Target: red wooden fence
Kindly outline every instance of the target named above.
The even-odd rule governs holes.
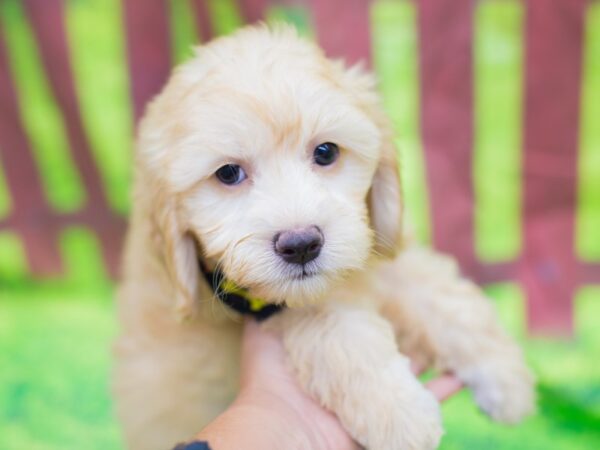
[[[582,46],[586,0],[544,2],[537,0],[526,1],[525,102],[525,135],[523,151],[524,207],[523,212],[524,250],[519,260],[509,264],[482,264],[475,256],[473,240],[473,185],[472,181],[473,129],[472,30],[474,2],[470,0],[420,0],[419,7],[420,54],[422,114],[422,134],[427,165],[433,224],[433,241],[437,248],[456,255],[465,271],[482,282],[493,282],[516,278],[522,282],[527,298],[527,317],[530,330],[554,334],[571,334],[573,325],[573,298],[576,287],[582,284],[600,281],[600,265],[577,262],[574,249],[574,229],[577,175],[577,156],[581,86]]]
[[[572,323],[573,295],[578,283],[576,261],[574,253],[574,227],[576,196],[577,162],[583,32],[586,0],[571,0],[549,4],[533,1],[528,2],[526,51],[524,173],[525,188],[524,209],[524,253],[520,262],[519,275],[528,295],[530,325],[534,328],[562,329]]]
[[[600,281],[600,265],[579,263],[574,255],[574,217],[582,55],[582,37],[586,0],[526,1],[524,184],[524,252],[518,260],[507,264],[481,264],[474,252],[472,159],[473,151],[473,120],[472,29],[474,4],[473,0],[422,0],[414,2],[418,10],[422,134],[429,187],[434,246],[458,257],[464,271],[484,283],[518,278],[525,288],[528,301],[528,323],[532,331],[568,334],[572,333],[573,293],[580,284]],[[81,211],[63,215],[53,212],[46,203],[28,140],[23,130],[3,39],[0,32],[0,154],[14,206],[9,217],[0,222],[0,229],[16,230],[23,240],[32,273],[42,275],[55,274],[62,270],[56,240],[60,228],[72,224],[82,224],[94,230],[101,240],[107,266],[115,274],[124,221],[109,209],[81,119],[66,43],[63,2],[59,0],[25,0],[27,14],[33,27],[46,72],[66,123],[73,158],[84,182],[87,193],[87,203]],[[141,116],[145,104],[163,86],[171,67],[167,5],[164,1],[122,0],[133,108],[136,121]],[[330,56],[343,56],[350,62],[370,59],[369,0],[324,1],[308,0],[318,39]],[[245,21],[253,22],[262,18],[271,3],[267,0],[238,0]],[[203,42],[212,37],[213,28],[204,0],[191,2]]]

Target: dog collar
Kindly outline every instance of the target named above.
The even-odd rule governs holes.
[[[242,314],[251,316],[260,321],[264,320],[283,309],[286,305],[269,303],[261,299],[251,296],[246,289],[240,287],[230,280],[226,279],[223,273],[219,269],[212,272],[207,270],[200,260],[199,265],[205,279],[211,288],[216,298],[232,309]]]

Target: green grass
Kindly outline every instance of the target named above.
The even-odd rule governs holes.
[[[109,394],[110,346],[116,332],[112,284],[106,279],[96,239],[84,229],[68,229],[59,237],[68,272],[61,280],[42,281],[30,279],[20,239],[12,232],[0,231],[0,450],[41,450],[75,448],[112,450],[122,448]],[[576,337],[570,341],[535,340],[526,337],[523,295],[516,284],[502,284],[488,287],[504,324],[522,343],[539,380],[539,413],[515,428],[494,424],[478,413],[466,391],[444,404],[444,418],[447,430],[442,449],[517,449],[590,450],[600,448],[600,327],[600,287],[586,287],[576,296]],[[488,0],[477,3],[474,20],[475,139],[474,170],[476,209],[475,225],[477,254],[486,261],[512,260],[520,252],[520,169],[523,6],[515,0]],[[67,4],[66,23],[77,88],[85,124],[111,206],[119,212],[127,212],[133,130],[121,12],[118,0],[70,0]],[[407,208],[420,240],[429,241],[430,229],[419,120],[419,81],[416,33],[416,11],[412,1],[376,1],[371,11],[374,62],[385,104],[397,130]],[[49,202],[57,211],[76,211],[86,200],[69,152],[63,120],[41,67],[38,52],[19,0],[0,1],[0,24],[6,40],[26,131],[30,138]],[[589,6],[585,40],[577,224],[577,254],[589,261],[600,261],[600,98],[600,2]],[[189,0],[169,0],[173,62],[184,60],[198,33]],[[230,33],[243,23],[235,0],[210,0],[208,4],[217,34]],[[301,7],[276,6],[269,10],[268,21],[285,20],[295,23],[306,36],[313,36],[310,15]],[[0,218],[10,213],[11,203],[0,166]]]
[[[118,432],[112,413],[109,393],[110,345],[116,330],[112,299],[112,285],[107,279],[100,262],[99,245],[90,233],[80,228],[71,228],[61,234],[60,244],[68,272],[64,279],[44,282],[31,280],[25,270],[22,250],[12,235],[0,234],[0,346],[0,450],[37,450],[74,448],[97,449],[120,449]]]
[[[30,283],[25,281],[0,290],[0,378],[0,448],[10,450],[82,448],[108,450],[121,448],[109,394],[110,346],[116,332],[111,289],[98,271],[77,273],[78,262],[89,253],[89,243],[82,234],[70,242],[79,246],[79,256],[72,262],[69,280],[56,283]],[[577,337],[572,342],[528,340],[524,342],[528,357],[539,380],[539,413],[515,428],[492,423],[477,411],[468,392],[463,392],[443,405],[446,433],[441,449],[551,449],[555,450],[596,449],[600,444],[600,366],[591,356],[600,354],[600,334],[596,318],[600,315],[599,288],[581,293],[578,300]],[[521,302],[515,301],[514,286],[497,286],[491,291],[508,328],[522,339],[523,329]]]
[[[108,385],[110,361],[109,343],[115,333],[114,314],[107,289],[85,292],[41,284],[18,291],[2,292],[0,304],[0,413],[0,448],[8,450],[61,449],[69,448],[104,449],[119,448],[119,437],[112,413]]]
[[[513,449],[592,450],[600,447],[600,367],[591,356],[600,354],[600,330],[597,324],[597,318],[600,313],[600,288],[588,288],[579,293],[577,300],[577,335],[573,341],[560,341],[524,339],[522,304],[513,286],[498,286],[488,292],[494,297],[504,323],[511,332],[520,339],[526,351],[527,357],[538,379],[538,413],[518,426],[508,427],[491,422],[474,408],[470,393],[466,391],[447,402],[443,409],[447,434],[444,439],[442,449]]]

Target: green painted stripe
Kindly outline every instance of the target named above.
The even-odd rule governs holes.
[[[517,283],[508,282],[504,283],[496,283],[485,286],[485,292],[493,301],[499,317],[500,322],[509,333],[513,336],[517,336],[522,339],[526,337],[527,329],[525,305],[526,305],[525,297],[519,284]]]
[[[77,286],[85,289],[85,286],[96,286],[104,281],[107,281],[107,276],[103,264],[101,249],[100,245],[94,233],[83,227],[67,227],[61,233],[59,239],[62,254],[66,273],[65,278],[68,283],[73,286]]]
[[[415,226],[416,233],[421,241],[430,241],[430,230],[428,212],[428,197],[420,133],[419,112],[420,108],[417,32],[416,27],[416,9],[411,1],[376,1],[372,6],[371,14],[374,66],[378,74],[385,107],[392,119],[398,136],[397,141],[401,157],[401,167],[406,206],[410,224]]]
[[[0,162],[0,219],[7,217],[11,211],[12,205],[10,194],[4,173],[4,170]]]
[[[293,25],[298,31],[300,35],[311,39],[315,39],[315,35],[311,21],[310,13],[306,7],[298,6],[290,6],[274,5],[267,9],[266,18],[266,22],[270,24],[285,23]]]
[[[82,112],[82,117],[102,179],[104,188],[111,206],[116,210],[123,213],[128,209],[131,156],[133,143],[132,134],[132,115],[129,92],[129,86],[120,0],[86,0],[68,3],[66,18],[73,69]]]
[[[4,231],[0,233],[0,285],[24,279],[28,272],[28,266],[24,249],[21,242],[16,233]]]
[[[245,24],[235,0],[208,0],[208,7],[212,21],[215,35],[223,35],[231,33]]]
[[[596,355],[600,354],[600,336],[598,324],[598,318],[600,315],[600,283],[593,285],[588,285],[580,288],[576,294],[574,303],[575,313],[575,329],[577,333],[577,337],[581,343],[588,346],[589,355]],[[600,377],[600,365],[596,364],[595,369],[596,374],[591,374],[595,384]],[[600,404],[596,404],[596,410],[600,415]]]
[[[34,157],[39,168],[44,190],[51,205],[58,211],[73,211],[81,207],[85,200],[85,192],[81,181],[69,153],[69,146],[61,113],[57,105],[46,78],[32,30],[26,19],[20,2],[9,0],[0,3],[0,22],[4,27],[11,67],[21,107],[21,117],[30,140]]]
[[[199,35],[196,30],[197,26],[195,19],[195,14],[189,0],[170,0],[169,4],[170,24],[171,45],[173,62],[174,65],[182,62],[190,58],[193,54],[193,47],[200,42]]]
[[[477,4],[474,21],[474,107],[475,129],[473,170],[475,199],[475,246],[477,255],[484,261],[509,261],[517,257],[521,247],[521,232],[520,215],[522,186],[520,167],[521,155],[522,111],[522,82],[523,76],[522,47],[523,43],[522,28],[524,10],[520,2],[515,0],[488,0]]]
[[[583,73],[581,131],[579,157],[579,172],[578,177],[579,183],[576,240],[576,247],[578,255],[585,260],[600,261],[600,3],[596,2],[589,5],[587,14]]]

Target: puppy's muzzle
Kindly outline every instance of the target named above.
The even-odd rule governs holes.
[[[304,228],[284,231],[277,234],[274,238],[274,248],[276,253],[285,261],[289,263],[303,265],[317,258],[320,252],[324,242],[324,237],[319,227],[314,225]]]

